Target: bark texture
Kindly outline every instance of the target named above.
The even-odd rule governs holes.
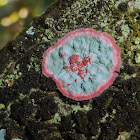
[[[139,70],[140,66],[139,41],[140,32],[139,25],[140,15],[139,0],[75,0],[58,0],[53,4],[39,17],[33,19],[28,29],[26,29],[19,34],[16,39],[8,43],[0,53],[0,129],[6,129],[6,140],[10,140],[15,138],[19,138],[23,140],[114,140],[127,139],[136,140],[140,139],[140,75]],[[108,88],[101,96],[85,101],[75,101],[63,96],[57,88],[55,82],[50,78],[46,78],[42,73],[42,69],[41,65],[43,52],[48,48],[55,44],[59,39],[67,33],[78,28],[93,28],[101,32],[106,32],[112,36],[116,40],[116,44],[121,48],[122,54],[122,66],[118,76],[113,85]]]

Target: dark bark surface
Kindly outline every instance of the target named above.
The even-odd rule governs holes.
[[[140,62],[139,45],[140,39],[139,20],[140,9],[138,6],[138,0],[134,1],[124,0],[123,2],[118,0],[66,0],[58,0],[53,4],[39,17],[33,19],[28,29],[21,32],[16,39],[8,43],[0,53],[0,129],[6,129],[6,140],[18,138],[25,140],[95,140],[118,140],[122,139],[127,140],[140,140]],[[93,28],[101,32],[106,32],[112,36],[116,40],[116,44],[121,48],[122,54],[122,63],[119,75],[112,85],[98,97],[85,101],[77,101],[64,97],[57,88],[55,82],[50,78],[46,78],[42,73],[42,56],[44,51],[55,44],[57,41],[67,33],[78,28]]]

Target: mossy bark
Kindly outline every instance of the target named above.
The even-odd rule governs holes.
[[[0,53],[0,128],[5,128],[7,132],[6,139],[12,139],[16,138],[38,140],[53,140],[58,139],[71,140],[90,140],[94,139],[111,140],[123,138],[133,139],[137,140],[140,139],[140,85],[140,75],[139,71],[140,63],[140,57],[139,53],[140,49],[139,43],[140,41],[139,16],[140,12],[139,1],[119,0],[58,0],[53,4],[39,17],[33,19],[28,29],[26,29],[18,35],[16,39],[8,43]],[[78,102],[64,97],[57,88],[55,82],[50,78],[46,78],[42,73],[42,56],[44,51],[53,45],[66,33],[78,28],[93,28],[101,32],[106,32],[112,36],[115,40],[117,45],[121,48],[122,56],[122,63],[118,78],[115,80],[114,84],[107,89],[101,96],[85,101]]]

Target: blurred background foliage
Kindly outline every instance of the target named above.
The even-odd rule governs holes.
[[[29,25],[30,22],[32,18],[36,16],[40,16],[46,9],[49,5],[55,1],[56,0],[0,0],[0,49],[1,49],[5,46],[8,41],[14,39],[18,34],[20,32]]]

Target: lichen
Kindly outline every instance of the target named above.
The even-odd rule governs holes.
[[[65,103],[60,99],[58,97],[54,97],[55,101],[55,104],[56,102],[59,108],[59,111],[58,112],[63,116],[67,116],[71,114],[72,113],[77,113],[78,111],[82,111],[87,112],[91,110],[92,108],[92,106],[90,102],[88,103],[90,104],[84,105],[82,108],[78,102],[76,105],[70,105],[66,103]]]
[[[138,52],[135,57],[135,59],[136,63],[140,64],[140,54]]]
[[[34,35],[36,33],[34,32],[33,31],[34,27],[32,26],[25,32],[29,35]]]
[[[114,114],[116,114],[116,109],[113,109],[112,112]]]
[[[57,112],[54,116],[55,117],[51,119],[46,123],[54,124],[52,123],[59,124],[61,122],[61,118],[59,114]]]
[[[34,56],[35,57],[31,57],[30,59],[30,63],[28,65],[27,63],[28,70],[29,72],[32,68],[33,69],[37,72],[40,71],[40,67],[36,60],[38,59],[38,58]]]
[[[0,104],[0,110],[5,108],[5,105],[4,104]]]
[[[9,74],[8,74],[2,79],[0,79],[0,87],[12,86],[14,83],[14,81],[19,79],[22,75],[21,71],[20,73],[20,67],[19,69],[20,64],[18,64],[18,66],[17,64],[13,70],[12,68],[13,73]]]
[[[91,28],[82,28],[73,31],[67,34],[62,38],[60,40],[56,45],[51,47],[43,53],[43,59],[42,66],[43,74],[47,77],[52,77],[56,83],[58,88],[62,93],[65,97],[71,98],[75,100],[86,100],[100,95],[103,90],[109,87],[113,82],[117,76],[115,72],[119,70],[121,62],[120,54],[120,50],[115,44],[114,40],[106,33],[100,33],[95,30]]]

